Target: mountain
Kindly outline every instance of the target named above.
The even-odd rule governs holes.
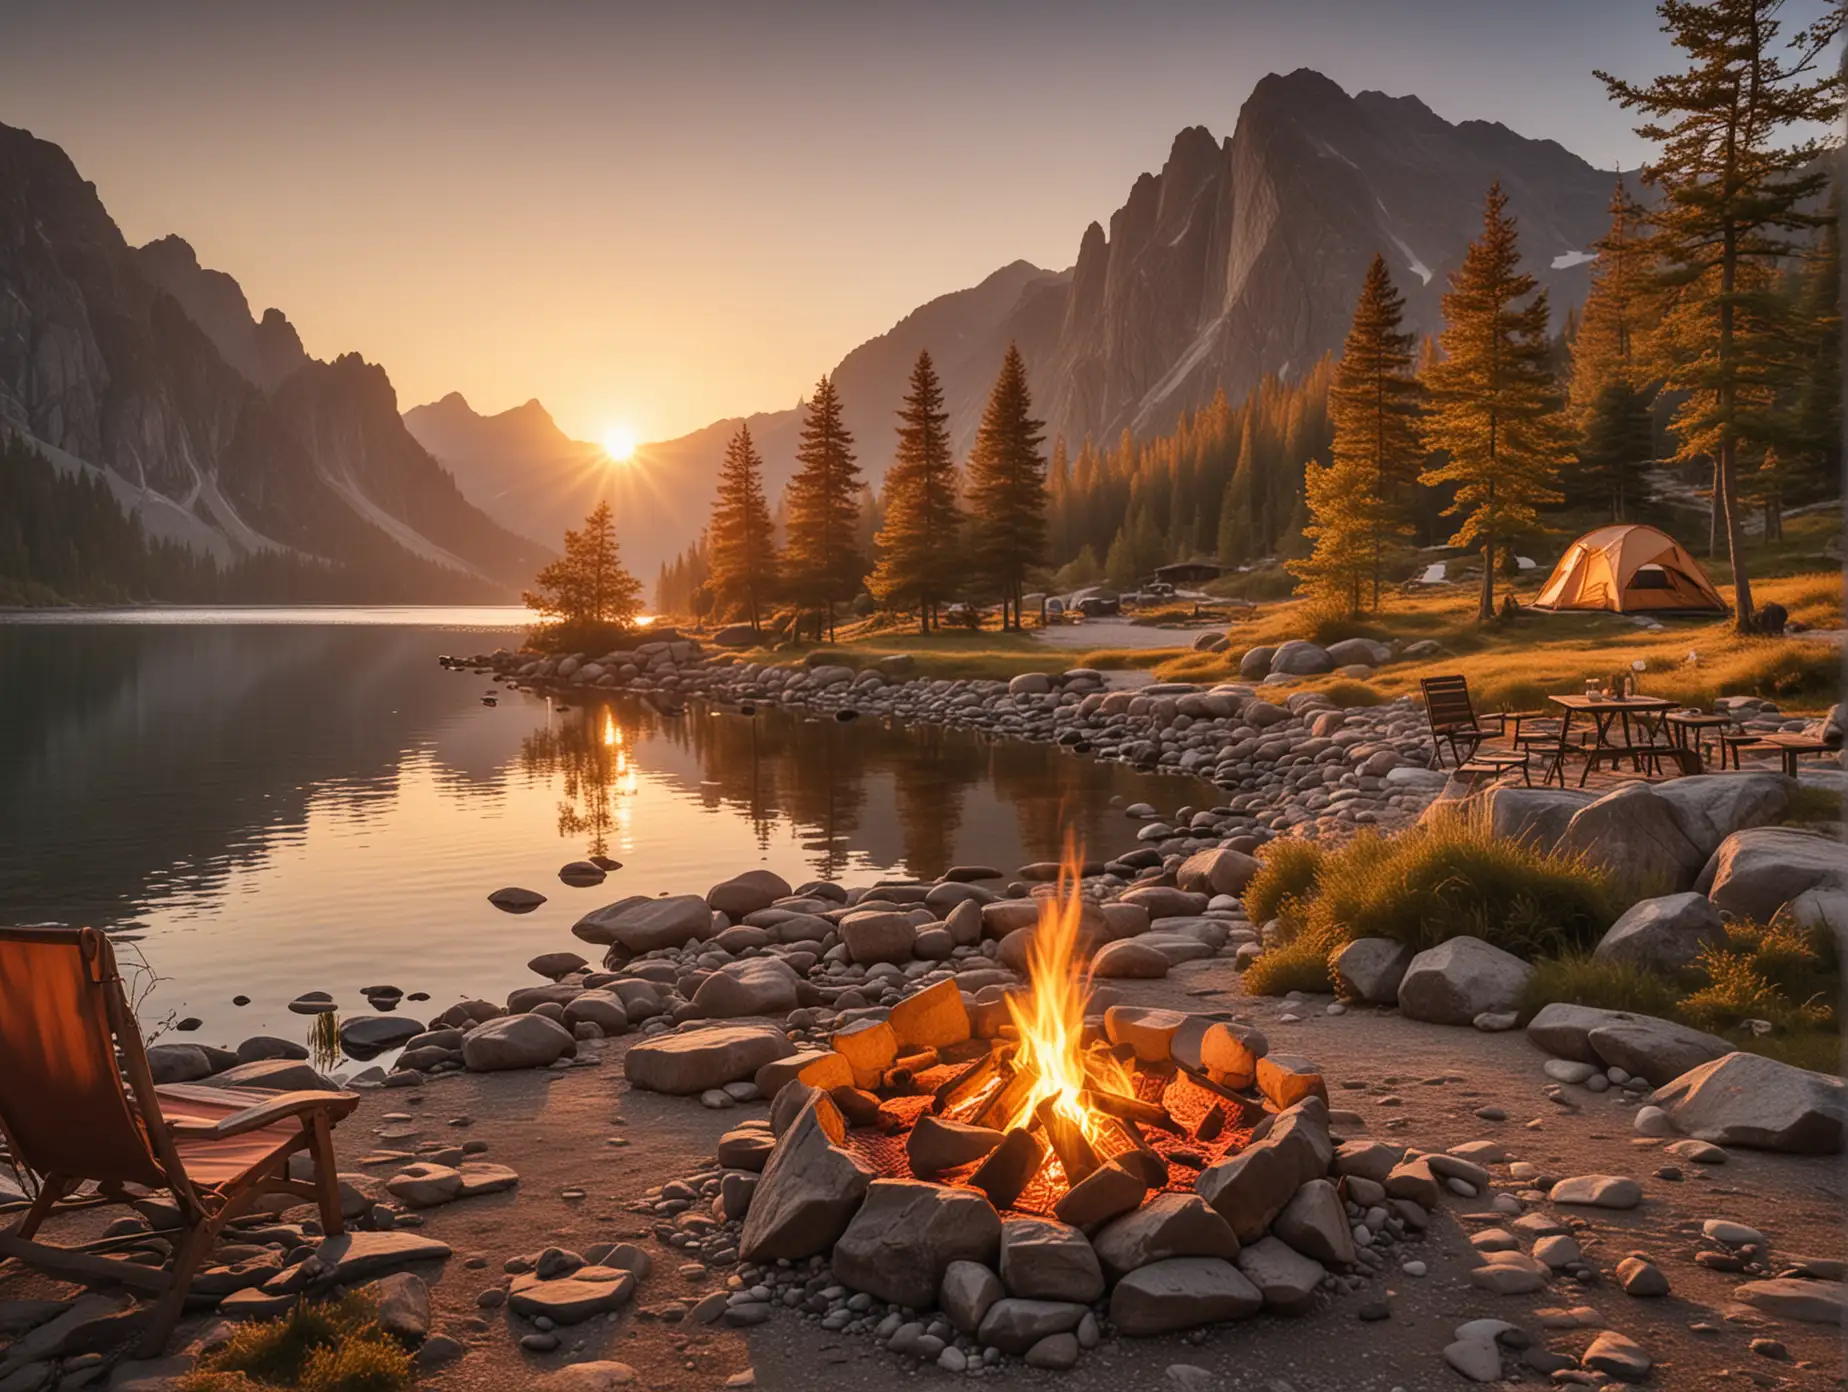
[[[628,464],[612,466],[599,446],[567,438],[537,400],[492,416],[480,415],[456,392],[405,413],[405,425],[418,442],[450,470],[468,500],[523,535],[554,546],[566,527],[577,525],[600,498],[616,511],[626,564],[645,579],[697,535],[710,510],[719,460],[740,423],[747,424],[766,461],[766,484],[773,499],[794,473],[801,407],[720,421],[675,440],[642,446]],[[894,422],[917,353],[928,346],[937,362],[960,450],[967,450],[1010,332],[1024,305],[1059,290],[1065,278],[1017,260],[970,288],[944,295],[918,308],[886,333],[855,348],[833,371],[846,405],[846,422],[876,483],[889,461]]]
[[[1222,141],[1200,126],[1179,132],[1160,171],[1139,176],[1106,227],[1094,222],[1080,235],[1074,266],[1057,275],[1017,261],[975,287],[934,300],[845,357],[833,371],[869,478],[878,483],[891,459],[894,413],[918,348],[929,347],[943,375],[955,447],[965,458],[1007,343],[1019,344],[1049,439],[1112,441],[1123,429],[1142,436],[1171,430],[1179,416],[1225,391],[1236,400],[1271,372],[1289,380],[1341,345],[1371,256],[1384,254],[1407,301],[1407,326],[1434,335],[1441,326],[1440,297],[1471,239],[1480,233],[1484,193],[1499,178],[1518,217],[1527,264],[1551,294],[1556,322],[1588,292],[1592,242],[1606,231],[1613,178],[1552,141],[1531,139],[1484,120],[1448,123],[1415,97],[1347,92],[1320,73],[1305,69],[1261,79],[1243,105],[1232,135]],[[644,450],[686,480],[687,489],[709,491],[734,419]],[[748,418],[766,460],[772,496],[792,472],[798,410]]]
[[[325,561],[370,578],[379,599],[506,597],[544,561],[545,550],[507,530],[466,501],[453,479],[405,430],[386,372],[352,353],[327,363],[308,356],[288,320],[276,309],[255,320],[235,279],[200,266],[190,246],[174,236],[132,249],[62,148],[0,124],[0,432],[22,437],[62,469],[101,477],[153,537],[182,542],[225,563],[263,552]]]

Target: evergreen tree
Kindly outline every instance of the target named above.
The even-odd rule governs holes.
[[[1538,506],[1561,500],[1551,485],[1566,447],[1549,366],[1548,301],[1532,276],[1521,272],[1515,219],[1505,211],[1507,199],[1497,181],[1487,194],[1482,235],[1471,243],[1442,300],[1445,326],[1439,340],[1446,356],[1431,368],[1426,383],[1430,404],[1425,435],[1448,456],[1421,476],[1425,484],[1457,484],[1456,496],[1444,515],[1461,518],[1449,544],[1482,549],[1484,569],[1477,618],[1485,623],[1495,617],[1494,588],[1500,549],[1516,531],[1536,527]]]
[[[760,609],[775,593],[777,562],[773,525],[763,484],[763,464],[746,425],[741,426],[728,444],[720,473],[718,494],[708,529],[710,568],[709,584],[721,603],[741,606],[754,632],[760,629]]]
[[[805,413],[797,456],[800,468],[788,487],[784,568],[786,585],[799,605],[819,612],[816,631],[834,640],[834,605],[855,597],[867,569],[856,539],[860,520],[860,472],[852,449],[853,441],[844,424],[841,402],[833,383],[823,376]]]
[[[1405,302],[1394,286],[1383,258],[1376,254],[1372,259],[1330,391],[1328,411],[1334,430],[1332,464],[1312,490],[1305,479],[1304,502],[1319,536],[1349,546],[1357,542],[1370,558],[1372,608],[1380,607],[1382,572],[1394,539],[1410,532],[1402,519],[1404,490],[1416,475],[1422,452],[1418,434],[1419,386],[1412,371],[1414,336],[1400,330]],[[1318,490],[1325,506],[1367,513],[1367,532],[1356,535],[1347,519],[1335,520],[1317,510]],[[1338,564],[1346,568],[1350,559],[1343,555]],[[1336,490],[1336,484],[1349,490],[1345,496]]]
[[[955,591],[963,563],[956,544],[961,518],[957,503],[957,473],[951,452],[942,390],[928,352],[921,350],[911,377],[910,388],[899,413],[898,448],[886,481],[887,513],[876,542],[881,559],[868,583],[874,597],[889,608],[916,607],[920,633],[930,633],[937,607]]]
[[[1569,499],[1593,492],[1605,504],[1612,522],[1624,521],[1631,506],[1646,498],[1641,473],[1653,460],[1653,403],[1655,392],[1639,348],[1650,321],[1647,302],[1651,256],[1642,235],[1643,210],[1618,182],[1612,195],[1610,231],[1596,243],[1598,253],[1591,272],[1591,287],[1575,332],[1569,332],[1572,364],[1567,416],[1578,437],[1576,468],[1565,490]]]
[[[1302,582],[1302,590],[1316,607],[1330,613],[1358,616],[1366,604],[1366,584],[1370,576],[1374,586],[1373,606],[1378,607],[1378,569],[1375,544],[1386,528],[1388,508],[1377,493],[1377,478],[1361,460],[1338,458],[1327,467],[1312,460],[1305,469],[1304,488],[1307,519],[1302,531],[1311,548],[1307,556],[1285,562],[1289,572]]]
[[[611,625],[623,628],[632,625],[641,608],[642,587],[622,564],[609,502],[601,500],[587,518],[581,530],[566,530],[563,555],[538,571],[532,590],[524,593],[521,601],[541,615],[543,624],[568,629]]]
[[[1823,225],[1815,252],[1803,269],[1795,310],[1802,351],[1790,402],[1787,426],[1793,488],[1815,497],[1827,496],[1841,486],[1843,417],[1842,412],[1842,315],[1841,311],[1840,196],[1830,199],[1830,217]]]
[[[981,420],[969,466],[974,560],[1003,602],[1003,627],[1020,628],[1020,608],[1029,569],[1042,562],[1046,535],[1045,457],[1041,452],[1043,422],[1033,419],[1024,363],[1015,345],[1010,345]]]
[[[1840,113],[1841,78],[1824,64],[1842,21],[1835,10],[1779,45],[1781,0],[1661,0],[1656,10],[1688,66],[1640,85],[1598,72],[1618,102],[1645,114],[1637,133],[1661,148],[1643,175],[1662,195],[1648,215],[1664,317],[1651,339],[1657,369],[1667,390],[1686,394],[1674,417],[1680,460],[1713,459],[1715,508],[1725,530],[1734,587],[1735,622],[1741,632],[1752,629],[1753,607],[1738,499],[1741,455],[1773,444],[1778,427],[1769,410],[1781,380],[1788,380],[1793,333],[1787,306],[1771,285],[1773,267],[1796,250],[1795,235],[1827,220],[1802,208],[1826,186],[1827,173],[1814,165],[1822,146],[1819,137],[1790,139],[1793,129],[1832,126]]]

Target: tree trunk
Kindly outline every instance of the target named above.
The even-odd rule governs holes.
[[[1721,492],[1721,466],[1717,456],[1713,468],[1712,485],[1710,500],[1708,556],[1711,560],[1718,555],[1723,506]]]
[[[1742,634],[1752,632],[1754,608],[1745,560],[1742,530],[1737,501],[1734,468],[1735,443],[1724,439],[1721,449],[1717,491],[1722,501],[1729,561],[1735,588],[1735,630]]]
[[[1479,600],[1478,620],[1482,623],[1491,622],[1494,616],[1494,575],[1496,548],[1494,534],[1492,528],[1485,539],[1484,554],[1484,571]]]

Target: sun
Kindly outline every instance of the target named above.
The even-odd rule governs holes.
[[[634,454],[639,442],[633,427],[617,422],[604,430],[601,443],[606,454],[611,461],[619,463],[628,462]]]

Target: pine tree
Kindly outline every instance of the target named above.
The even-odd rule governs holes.
[[[542,616],[542,622],[568,629],[609,625],[630,627],[641,609],[642,587],[622,564],[610,505],[601,500],[588,516],[581,530],[566,530],[563,554],[538,572],[533,590],[522,594],[522,602]]]
[[[1620,104],[1645,114],[1637,134],[1661,147],[1643,176],[1662,195],[1649,214],[1649,249],[1659,264],[1654,279],[1665,305],[1661,325],[1651,337],[1654,362],[1667,390],[1686,395],[1673,419],[1681,460],[1713,459],[1716,519],[1723,520],[1734,586],[1735,622],[1742,633],[1753,627],[1753,603],[1743,547],[1738,478],[1743,455],[1773,444],[1777,427],[1768,408],[1789,367],[1787,350],[1793,338],[1786,305],[1771,284],[1773,267],[1795,250],[1795,235],[1827,220],[1801,207],[1825,187],[1828,173],[1814,165],[1823,143],[1816,137],[1790,139],[1793,129],[1831,126],[1841,111],[1841,77],[1825,66],[1842,21],[1835,9],[1779,45],[1781,0],[1660,0],[1657,14],[1688,66],[1641,86],[1602,72],[1597,74]]]
[[[956,545],[961,518],[957,502],[957,473],[951,452],[942,390],[928,351],[921,351],[913,370],[908,393],[899,414],[898,447],[887,480],[887,515],[876,541],[881,560],[867,584],[877,600],[888,607],[916,607],[920,633],[930,633],[936,608],[955,591],[963,562]]]
[[[1567,416],[1578,437],[1577,468],[1565,490],[1569,498],[1593,491],[1602,499],[1613,522],[1623,522],[1631,506],[1646,499],[1641,473],[1653,461],[1653,386],[1639,349],[1649,325],[1648,290],[1651,257],[1642,235],[1643,211],[1619,180],[1612,195],[1610,231],[1596,243],[1598,254],[1591,271],[1591,287],[1575,332],[1570,332],[1572,367]]]
[[[1829,220],[1823,225],[1815,253],[1803,268],[1795,310],[1801,350],[1799,367],[1791,393],[1787,426],[1793,488],[1821,497],[1840,487],[1842,460],[1842,352],[1840,196],[1831,199]]]
[[[1364,609],[1368,577],[1373,578],[1376,609],[1378,576],[1374,545],[1385,529],[1387,509],[1377,493],[1377,479],[1361,460],[1338,458],[1327,467],[1313,460],[1305,468],[1304,489],[1308,520],[1302,531],[1311,546],[1308,556],[1285,562],[1289,572],[1303,582],[1302,589],[1315,607],[1331,614],[1358,616]]]
[[[729,443],[719,477],[719,489],[709,526],[710,586],[722,603],[741,605],[754,632],[760,629],[760,608],[771,599],[776,585],[777,561],[773,525],[763,484],[763,464],[746,425],[741,425]]]
[[[817,629],[834,640],[834,605],[855,597],[867,569],[856,540],[860,519],[860,473],[852,449],[853,441],[844,424],[841,402],[833,383],[823,376],[805,413],[797,456],[800,468],[788,487],[784,568],[786,585],[800,606],[819,611]]]
[[[1484,567],[1477,618],[1484,623],[1495,617],[1494,586],[1500,549],[1516,531],[1537,526],[1537,507],[1561,499],[1551,486],[1566,447],[1549,366],[1548,301],[1532,276],[1521,272],[1515,219],[1505,211],[1507,199],[1497,181],[1487,193],[1482,236],[1471,243],[1442,300],[1445,326],[1439,340],[1446,356],[1429,371],[1426,383],[1430,404],[1425,436],[1448,457],[1420,475],[1425,484],[1456,483],[1458,492],[1444,515],[1461,518],[1449,545],[1482,549]]]
[[[1043,423],[1033,418],[1024,362],[1015,345],[1010,345],[986,406],[969,465],[974,565],[979,567],[1003,603],[1003,627],[1020,628],[1020,608],[1029,569],[1042,561],[1046,534],[1045,456],[1041,453]]]
[[[1414,336],[1400,330],[1405,302],[1394,286],[1383,258],[1376,254],[1370,265],[1329,394],[1329,414],[1334,427],[1333,462],[1318,484],[1325,505],[1367,512],[1367,533],[1355,534],[1345,520],[1338,522],[1317,511],[1317,493],[1305,485],[1304,500],[1321,537],[1341,536],[1343,546],[1358,542],[1370,559],[1372,608],[1380,607],[1382,572],[1393,540],[1410,532],[1402,518],[1404,489],[1415,477],[1423,453],[1418,434],[1419,386],[1412,372]],[[1337,481],[1351,491],[1346,498],[1331,491]]]

